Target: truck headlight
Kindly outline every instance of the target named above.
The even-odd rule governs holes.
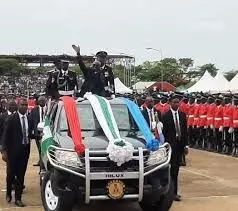
[[[154,165],[158,165],[163,163],[166,162],[166,161],[168,158],[167,150],[165,148],[161,148],[158,150],[150,153],[150,154],[147,161],[147,165],[151,166]]]
[[[84,166],[83,165],[78,156],[76,152],[65,151],[57,150],[55,152],[55,157],[58,162],[63,165],[76,168],[80,167]]]

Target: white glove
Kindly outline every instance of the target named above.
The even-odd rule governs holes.
[[[156,128],[156,123],[157,122],[153,121],[151,126],[153,130]]]
[[[211,123],[210,128],[213,129],[214,129],[214,127]]]
[[[223,126],[220,126],[219,131],[220,132],[224,131],[223,130]]]
[[[230,134],[234,132],[234,130],[231,126],[228,131],[229,134],[230,132]]]
[[[163,128],[163,123],[162,122],[158,122],[158,123],[161,128],[162,130]]]
[[[157,129],[159,133],[161,133],[163,129],[163,123],[162,122],[158,122],[157,125]]]
[[[207,129],[207,126],[204,126],[204,129]]]

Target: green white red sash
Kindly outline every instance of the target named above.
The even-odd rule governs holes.
[[[109,141],[109,143],[107,149],[108,154],[109,152],[109,157],[112,161],[116,162],[118,166],[120,166],[124,163],[127,162],[132,159],[133,155],[134,148],[131,143],[128,142],[122,139],[120,136],[119,130],[115,119],[110,105],[108,100],[102,97],[95,95],[90,94],[86,94],[85,96],[89,101],[92,107],[98,121],[101,127]]]

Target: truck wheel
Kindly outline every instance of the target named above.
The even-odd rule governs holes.
[[[149,201],[141,201],[139,204],[142,210],[145,211],[169,211],[173,203],[174,199],[174,189],[172,180],[170,179],[169,189],[167,193],[163,196],[160,197],[159,201],[155,202],[157,201],[147,202]]]
[[[73,207],[73,205],[66,202],[66,201],[64,198],[58,197],[53,193],[51,185],[51,181],[50,176],[51,176],[51,172],[46,172],[46,173],[42,179],[41,190],[41,197],[44,209],[46,210],[44,211],[72,211]]]
[[[172,179],[170,179],[170,184],[168,192],[163,196],[161,198],[158,204],[157,203],[157,207],[156,211],[169,211],[169,210],[171,207],[173,203],[175,195],[174,194],[174,187]]]

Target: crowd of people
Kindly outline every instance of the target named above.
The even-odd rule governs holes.
[[[47,74],[36,74],[35,75],[31,75],[11,76],[0,76],[0,92],[3,96],[3,94],[12,95],[16,95],[23,96],[27,97],[33,93],[43,93],[45,90],[45,86],[47,79]]]

